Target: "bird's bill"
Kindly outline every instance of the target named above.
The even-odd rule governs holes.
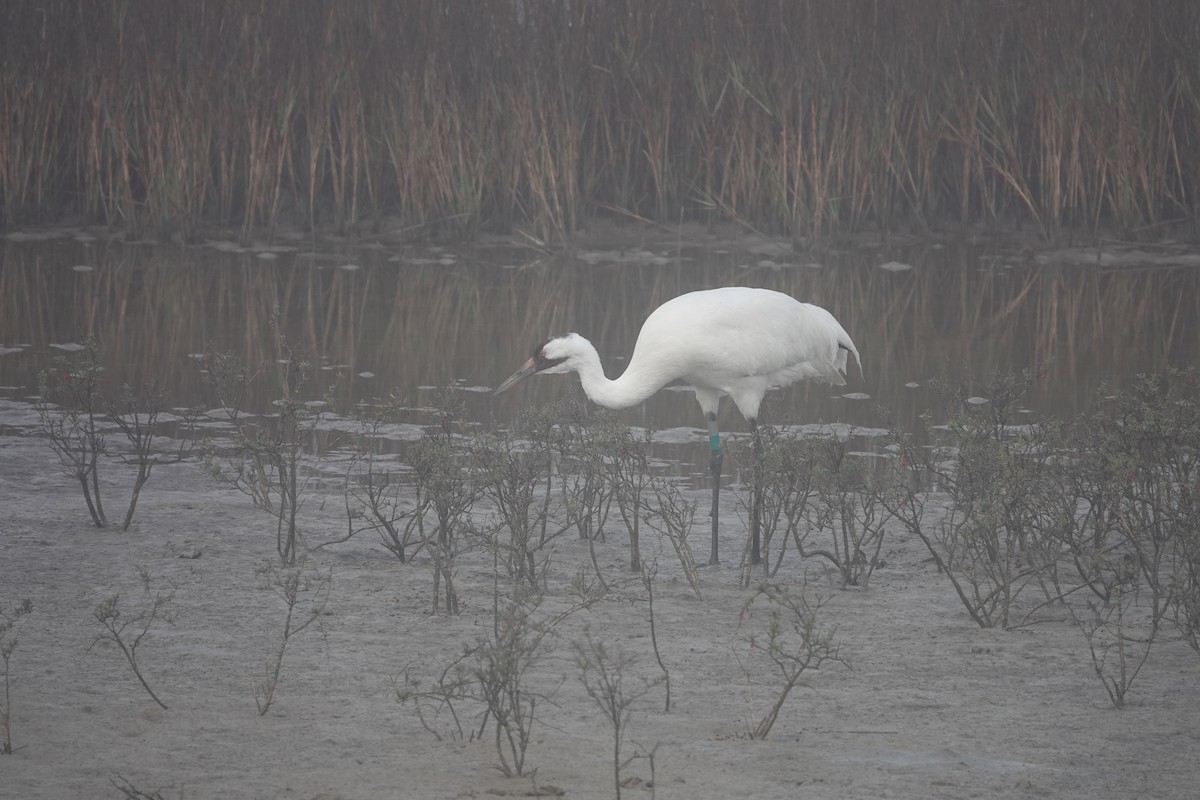
[[[534,359],[530,358],[521,368],[502,383],[494,392],[494,396],[504,392],[520,381],[537,372],[537,366]]]

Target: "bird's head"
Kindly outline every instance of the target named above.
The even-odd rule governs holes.
[[[545,374],[566,373],[578,370],[579,360],[590,351],[594,354],[594,350],[584,338],[574,332],[549,339],[535,346],[532,355],[523,366],[502,383],[495,391],[494,395],[500,394],[530,375],[541,373]]]

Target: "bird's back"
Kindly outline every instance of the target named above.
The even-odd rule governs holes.
[[[848,351],[859,357],[850,336],[827,310],[771,290],[741,287],[728,287],[685,294],[664,303],[648,317],[640,332],[626,372],[667,383],[676,380],[731,395],[743,407],[741,396],[752,395],[753,415],[764,391],[806,378],[844,385]]]

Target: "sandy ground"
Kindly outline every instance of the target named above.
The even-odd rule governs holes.
[[[333,575],[326,615],[288,645],[274,706],[260,717],[250,689],[283,629],[284,607],[255,574],[256,566],[275,558],[272,520],[242,496],[219,487],[194,464],[161,467],[147,487],[130,532],[92,528],[82,501],[42,441],[16,436],[0,438],[0,608],[30,597],[35,612],[23,620],[11,665],[14,754],[0,757],[0,798],[122,798],[111,781],[119,775],[139,790],[169,798],[451,798],[525,795],[536,787],[571,798],[612,798],[611,727],[583,691],[569,647],[589,625],[593,637],[636,658],[627,679],[655,677],[644,595],[633,585],[565,621],[528,682],[550,698],[539,705],[527,763],[534,777],[502,777],[492,741],[438,741],[395,696],[393,679],[404,671],[431,678],[491,626],[491,558],[467,554],[457,569],[463,612],[455,618],[430,614],[431,572],[425,564],[400,565],[366,534],[312,555],[309,562]],[[765,617],[738,618],[746,593],[739,589],[735,559],[743,528],[735,516],[726,515],[724,566],[702,568],[703,600],[691,595],[669,546],[648,534],[644,548],[661,566],[655,599],[660,645],[672,677],[673,709],[664,714],[662,686],[653,689],[632,709],[626,753],[655,751],[654,770],[641,758],[626,767],[625,798],[1194,798],[1200,783],[1200,658],[1176,641],[1156,648],[1124,710],[1113,709],[1092,670],[1084,638],[1060,611],[1042,614],[1038,624],[1012,631],[977,629],[916,541],[895,533],[868,590],[840,591],[818,564],[785,559],[781,580],[827,597],[821,620],[835,627],[848,667],[827,665],[794,690],[768,739],[750,740],[745,733],[778,688],[748,642]],[[101,631],[91,612],[100,601],[118,591],[137,600],[139,564],[174,594],[175,622],[153,628],[138,650],[140,666],[169,709],[153,703],[114,646],[92,643]],[[568,579],[588,561],[586,545],[564,536],[558,549],[548,608],[566,604]],[[612,532],[599,547],[601,565],[614,584],[626,580],[627,538]],[[313,534],[340,534],[333,501],[322,518],[312,501]],[[706,519],[698,519],[696,548],[703,560]],[[116,516],[126,493],[110,491],[110,514]]]

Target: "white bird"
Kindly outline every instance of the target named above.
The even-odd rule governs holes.
[[[606,377],[596,348],[577,332],[554,337],[535,346],[532,357],[494,391],[498,395],[530,375],[578,372],[584,392],[593,402],[611,409],[627,408],[642,402],[674,380],[691,385],[709,425],[713,486],[711,564],[718,563],[717,532],[720,470],[722,458],[717,423],[720,396],[729,395],[749,424],[753,435],[756,470],[761,466],[761,446],[756,425],[764,393],[807,378],[844,386],[848,353],[853,353],[861,371],[861,360],[852,339],[829,311],[782,293],[761,288],[727,287],[683,294],[659,306],[644,322],[624,373],[613,381]],[[760,562],[758,501],[751,504],[751,562]]]

